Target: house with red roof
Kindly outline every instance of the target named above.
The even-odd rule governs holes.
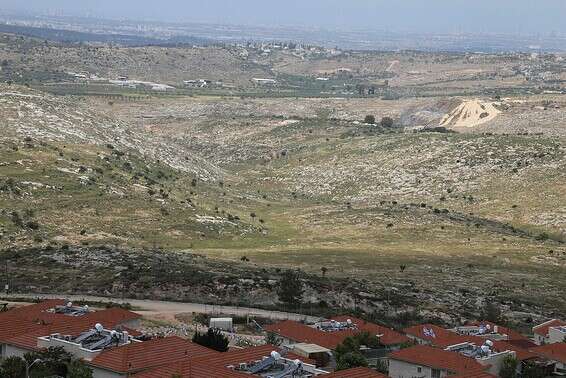
[[[349,319],[360,332],[367,332],[378,337],[381,344],[387,346],[393,347],[410,342],[410,339],[405,335],[392,329],[379,325],[351,316],[344,315],[342,316],[333,317],[330,319],[340,322],[348,322]]]
[[[414,377],[425,378],[443,378],[452,375],[458,375],[482,372],[487,370],[486,366],[482,365],[473,358],[465,356],[457,352],[444,350],[427,345],[418,345],[396,351],[388,355],[389,363],[389,377],[394,378],[410,378]]]
[[[552,319],[547,321],[532,328],[534,336],[534,340],[537,345],[542,345],[550,343],[564,342],[566,337],[566,321],[561,320],[557,319]]]
[[[518,341],[521,342],[531,341],[528,337],[510,328],[493,323],[489,321],[483,321],[479,322],[471,322],[463,326],[457,327],[451,330],[459,334],[472,335],[492,340]]]
[[[407,336],[418,344],[435,346],[441,348],[446,348],[450,346],[465,343],[474,343],[478,345],[483,344],[484,340],[483,338],[469,334],[460,334],[432,324],[422,324],[403,329],[403,331]]]
[[[382,345],[393,348],[399,345],[411,341],[408,337],[394,330],[357,318],[349,316],[340,316],[332,318],[328,321],[321,322],[311,326],[300,322],[288,320],[280,322],[264,327],[266,331],[274,332],[282,338],[286,344],[291,345],[297,343],[304,343],[315,344],[333,350],[348,337],[363,332],[367,332],[378,337]]]
[[[118,328],[122,330],[129,331],[134,337],[138,332],[126,326],[139,324],[141,315],[119,308],[111,308],[98,311],[89,310],[86,306],[81,307],[75,306],[62,300],[47,300],[36,304],[14,308],[0,314],[0,357],[22,356],[26,353],[39,350],[48,346],[42,344],[42,338],[54,335],[62,335],[70,339],[75,337],[99,324],[105,329],[111,330]]]
[[[121,377],[125,377],[154,368],[165,366],[184,360],[192,358],[201,357],[211,358],[220,353],[176,336],[170,336],[172,337],[160,338],[147,341],[134,343],[106,350],[99,354],[91,361],[86,363],[92,368],[94,378]]]
[[[266,363],[266,369],[254,373],[250,368],[267,361],[276,348],[269,345],[229,351],[225,353],[218,353],[213,356],[208,356],[186,359],[133,375],[134,378],[160,378],[176,376],[183,378],[245,378],[262,377],[279,374],[287,366],[292,366],[301,358],[289,352],[285,353],[279,348],[278,353],[284,354],[282,363],[275,363],[270,367]],[[367,368],[357,368],[331,373],[316,368],[303,360],[300,361],[304,364],[304,374],[296,375],[297,378],[306,377],[343,378],[386,378],[386,376]]]
[[[562,342],[560,343],[555,343],[538,346],[531,349],[531,351],[537,355],[542,357],[555,363],[555,372],[561,375],[566,375],[566,342]]]

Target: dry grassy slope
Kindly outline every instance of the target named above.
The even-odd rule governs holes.
[[[0,113],[3,133],[0,139],[0,197],[2,246],[12,239],[19,244],[52,242],[79,243],[114,243],[138,246],[161,245],[179,248],[190,248],[195,241],[204,238],[231,238],[262,232],[259,224],[249,226],[249,213],[242,213],[231,203],[242,195],[220,185],[221,170],[201,157],[146,130],[131,129],[127,123],[115,120],[105,113],[87,106],[80,99],[55,97],[13,85],[0,86]],[[38,222],[39,228],[25,226],[28,221]],[[231,219],[230,214],[241,217],[242,221]]]
[[[227,144],[222,148],[215,148],[217,160],[229,165],[229,172],[238,172],[234,185],[242,190],[253,188],[266,197],[263,203],[252,204],[250,208],[266,221],[270,236],[261,240],[251,238],[229,241],[200,241],[198,249],[215,257],[237,259],[243,254],[258,263],[300,267],[308,271],[317,271],[324,265],[334,274],[345,276],[354,275],[372,280],[409,279],[425,292],[432,292],[445,299],[456,288],[486,293],[496,292],[503,298],[565,309],[559,294],[565,284],[563,270],[566,266],[566,248],[563,242],[565,233],[566,173],[564,139],[550,136],[447,134],[429,133],[373,133],[369,127],[324,120],[308,120],[281,126],[281,121],[263,120],[223,123],[222,139],[209,142],[215,144]],[[287,151],[286,155],[264,159],[266,145],[272,151]],[[235,149],[230,144],[236,134],[248,135]],[[238,148],[239,156],[249,159],[234,162],[229,159]],[[399,273],[400,264],[409,267],[410,273]],[[205,125],[198,128],[203,136]]]
[[[183,80],[203,78],[213,80],[220,80],[240,86],[249,86],[251,77],[262,77],[266,75],[265,70],[242,59],[236,52],[229,49],[209,47],[202,48],[124,47],[63,46],[51,43],[47,45],[37,40],[8,35],[0,35],[0,61],[5,59],[18,70],[27,71],[31,70],[39,71],[50,70],[80,72],[84,71],[104,77],[114,78],[125,75],[132,79],[161,82],[180,86]]]
[[[204,239],[195,243],[195,249],[211,256],[237,260],[243,255],[260,264],[292,266],[315,272],[325,265],[335,274],[345,276],[353,274],[373,280],[377,277],[403,278],[398,265],[407,265],[411,272],[408,276],[426,291],[440,293],[456,284],[450,275],[459,275],[462,285],[482,291],[488,289],[473,282],[482,271],[489,283],[497,281],[507,297],[517,278],[533,284],[527,292],[518,291],[517,298],[524,302],[529,293],[537,293],[537,302],[553,303],[564,282],[559,273],[566,262],[566,247],[554,241],[535,240],[542,232],[559,239],[564,227],[564,149],[562,139],[549,136],[449,134],[425,133],[374,133],[371,127],[354,125],[351,121],[369,113],[398,116],[407,109],[434,106],[434,100],[375,101],[365,100],[314,100],[273,99],[255,100],[202,98],[198,99],[116,104],[112,107],[119,118],[127,122],[151,103],[153,118],[146,122],[155,132],[183,142],[187,149],[202,154],[229,173],[225,179],[234,189],[247,194],[235,200],[242,213],[254,213],[265,222],[267,233],[259,238],[253,235],[229,239]],[[330,121],[325,117],[337,117],[340,121]]]
[[[0,84],[0,115],[3,121],[3,136],[23,138],[27,136],[38,139],[52,141],[93,144],[100,145],[112,144],[119,148],[134,150],[151,160],[160,160],[175,168],[194,174],[205,180],[213,180],[222,176],[222,172],[215,166],[209,163],[197,155],[188,153],[179,146],[173,143],[166,143],[157,135],[152,135],[152,131],[147,129],[131,129],[127,122],[121,122],[112,117],[110,113],[87,106],[82,99],[69,97],[58,97],[35,91],[20,86]]]
[[[295,192],[316,200],[363,203],[373,203],[383,200],[427,204],[513,223],[517,225],[564,233],[564,190],[561,183],[565,178],[564,143],[560,133],[561,126],[557,126],[551,135],[506,135],[407,133],[367,135],[373,128],[353,125],[349,120],[358,119],[368,113],[398,117],[408,110],[438,106],[436,100],[407,100],[399,101],[288,99],[243,100],[233,99],[216,99],[165,100],[117,104],[111,109],[117,117],[138,127],[149,127],[155,135],[160,135],[182,145],[187,150],[203,156],[227,172],[226,179],[248,188],[258,187],[277,196],[281,193],[285,196]],[[148,107],[153,117],[142,124],[134,117]],[[529,114],[532,104],[522,109],[512,109],[497,117],[511,117],[519,112]],[[561,109],[544,111],[559,118]],[[338,118],[340,121],[329,121],[325,117]],[[107,106],[94,101],[93,106]],[[541,192],[548,194],[542,198],[537,195]],[[530,127],[531,133],[539,129]],[[513,189],[504,188],[513,184]]]
[[[246,218],[241,221],[230,217],[230,203],[232,196],[228,189],[198,181],[193,184],[190,176],[159,163],[151,162],[135,153],[112,148],[93,145],[42,141],[38,139],[27,138],[23,140],[14,139],[0,143],[0,236],[0,246],[18,245],[22,246],[52,243],[81,244],[112,244],[135,247],[140,246],[146,247],[156,245],[171,248],[189,249],[194,242],[203,239],[229,238],[261,232],[259,225],[250,225]]]
[[[323,265],[335,276],[356,276],[373,280],[411,280],[421,291],[445,296],[452,295],[447,288],[462,287],[484,292],[495,282],[502,297],[563,309],[564,304],[556,301],[564,287],[565,246],[553,240],[536,240],[543,232],[558,240],[564,224],[564,140],[548,136],[405,133],[351,123],[370,108],[377,114],[401,114],[406,106],[415,106],[426,100],[407,100],[398,102],[325,100],[155,99],[110,105],[100,100],[63,99],[49,96],[28,97],[37,93],[13,86],[3,90],[5,121],[11,136],[4,138],[0,155],[0,173],[3,178],[0,200],[3,245],[60,243],[115,244],[146,247],[156,245],[179,250],[191,249],[212,256],[238,261],[244,254],[256,264],[299,267],[317,273]],[[190,157],[187,167],[204,160],[224,173],[224,182],[190,184],[193,175],[175,171],[150,156],[138,154],[158,145],[167,146],[172,162]],[[301,114],[297,122],[289,122],[280,115]],[[228,213],[240,216],[241,222],[230,221]],[[150,196],[147,177],[155,182]],[[517,282],[529,283],[526,291]],[[140,114],[152,115],[142,122]],[[476,282],[481,273],[487,281]],[[169,193],[164,199],[159,189]],[[408,267],[402,274],[399,265]]]
[[[387,52],[383,53],[363,52],[327,58],[302,59],[287,52],[279,52],[260,62],[267,65],[272,65],[275,72],[297,75],[316,76],[327,74],[332,75],[336,70],[347,69],[352,75],[370,80],[384,77],[390,74],[389,83],[394,86],[423,84],[447,81],[459,81],[485,79],[496,73],[509,80],[514,76],[513,67],[518,64],[526,62],[525,57],[509,56],[443,54],[411,53],[412,52],[396,53]]]

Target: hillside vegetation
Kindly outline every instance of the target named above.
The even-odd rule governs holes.
[[[336,56],[321,50],[278,49],[268,53],[259,47],[123,47],[56,43],[4,34],[0,36],[1,77],[0,96],[0,265],[8,261],[17,291],[70,291],[147,297],[278,306],[276,291],[286,269],[300,269],[305,288],[303,301],[317,308],[354,308],[366,311],[448,320],[476,312],[488,300],[498,301],[510,317],[525,324],[537,314],[549,315],[566,311],[563,293],[566,282],[566,104],[561,71],[565,62],[558,56],[344,52]],[[183,80],[203,78],[231,85],[159,92],[73,78],[69,71],[111,78],[122,76],[180,86]],[[252,86],[253,77],[277,79],[275,86]]]

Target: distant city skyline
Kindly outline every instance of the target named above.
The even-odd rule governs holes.
[[[162,0],[158,2],[146,0],[121,0],[117,1],[103,0],[0,0],[0,8],[7,10],[45,13],[54,12],[75,16],[94,16],[103,18],[173,22],[194,22],[251,25],[295,25],[334,29],[365,29],[431,33],[495,33],[518,34],[566,34],[566,0],[540,0],[535,2],[531,0],[405,0],[400,1],[368,0],[289,0],[283,1],[261,0],[212,0],[202,1]]]

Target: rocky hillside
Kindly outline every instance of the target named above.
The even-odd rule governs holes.
[[[242,59],[237,50],[211,47],[178,48],[150,46],[146,47],[92,46],[47,42],[37,39],[6,34],[0,34],[0,61],[5,61],[0,73],[15,81],[22,79],[27,82],[54,81],[65,79],[67,72],[86,72],[100,76],[114,79],[119,76],[126,76],[132,79],[157,82],[180,86],[184,80],[206,79],[224,82],[239,86],[251,86],[251,77],[264,77],[268,73],[265,68]]]

